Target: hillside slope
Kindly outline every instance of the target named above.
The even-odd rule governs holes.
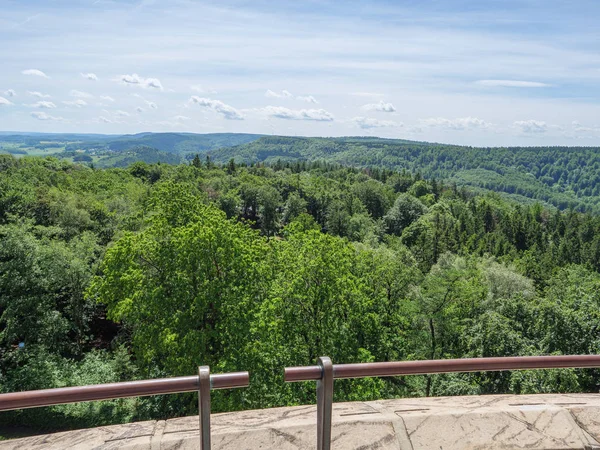
[[[388,168],[395,170],[406,170],[413,173],[420,172],[424,177],[442,179],[458,184],[491,190],[510,196],[546,202],[562,209],[574,208],[578,210],[600,212],[600,149],[588,147],[539,147],[481,148],[374,138],[309,138],[287,137],[263,137],[251,143],[210,152],[212,158],[218,162],[224,162],[231,158],[244,163],[301,160],[323,160],[351,166]]]

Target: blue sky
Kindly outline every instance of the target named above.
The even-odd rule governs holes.
[[[253,132],[269,134],[330,136],[367,135],[477,145],[600,145],[600,2],[594,0],[566,1],[326,1],[213,1],[168,0],[0,1],[0,130],[62,132],[132,133],[144,131]]]

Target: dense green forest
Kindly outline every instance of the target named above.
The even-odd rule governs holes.
[[[233,157],[238,162],[252,163],[259,162],[275,162],[279,160],[322,160],[351,166],[376,167],[420,173],[426,178],[446,179],[461,185],[471,186],[502,193],[520,201],[534,200],[563,209],[574,208],[578,210],[600,213],[600,152],[598,148],[586,147],[535,147],[481,148],[377,138],[310,138],[288,137],[264,137],[258,140],[238,146],[219,149],[209,152],[215,161],[225,162]]]
[[[353,167],[402,171],[421,175],[427,179],[442,179],[460,186],[467,186],[484,194],[490,191],[500,193],[504,198],[532,205],[537,202],[548,208],[556,207],[562,210],[572,209],[600,214],[600,150],[592,147],[534,147],[482,148],[368,137],[324,138],[293,137],[227,133],[207,134],[175,133],[141,133],[126,136],[50,134],[0,135],[0,152],[10,153],[16,156],[46,156],[50,155],[99,168],[125,167],[134,162],[177,164],[190,161],[197,153],[203,158],[207,153],[216,163],[225,164],[232,158],[238,163],[252,164],[259,162],[275,164],[279,161],[323,161]]]
[[[315,403],[314,383],[283,384],[283,366],[314,364],[317,356],[328,355],[337,363],[354,362],[549,354],[600,353],[600,216],[511,201],[498,194],[468,190],[441,179],[461,163],[476,165],[451,147],[410,143],[415,149],[409,159],[389,150],[390,163],[385,165],[376,141],[364,140],[363,163],[373,168],[346,167],[355,161],[331,149],[328,159],[334,162],[290,160],[287,150],[268,163],[238,164],[224,150],[218,164],[203,155],[179,165],[135,163],[123,168],[102,169],[55,158],[0,156],[0,392],[193,374],[198,365],[210,364],[212,372],[250,370],[250,388],[213,393],[214,411]],[[559,370],[458,374],[336,381],[335,401],[414,396],[498,393],[597,392],[599,370]],[[198,411],[194,394],[62,405],[0,414],[1,433],[17,423],[38,430],[78,427],[190,414]],[[568,185],[583,207],[600,186],[592,175],[598,163],[591,150],[505,149],[481,158],[478,170],[497,171],[500,164],[532,170],[534,180],[551,177],[559,186]],[[576,168],[569,166],[576,156],[581,159]]]

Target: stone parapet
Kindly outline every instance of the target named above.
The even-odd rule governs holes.
[[[504,395],[403,399],[333,404],[332,449],[456,450],[477,449],[565,449],[600,450],[600,394],[550,394],[546,395]],[[33,449],[55,450],[72,449],[186,450],[199,448],[198,416],[158,421],[152,421],[57,433],[0,442],[0,450]],[[301,406],[216,414],[212,416],[212,447],[216,450],[272,449],[283,450],[314,449],[316,441],[316,406]]]

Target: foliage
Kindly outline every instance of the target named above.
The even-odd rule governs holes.
[[[593,214],[545,208],[541,203],[519,204],[492,193],[477,193],[415,174],[374,168],[353,168],[322,161],[276,161],[251,166],[201,157],[181,165],[134,163],[126,168],[96,169],[58,159],[0,155],[0,390],[5,391],[193,374],[199,364],[209,364],[213,371],[249,370],[252,376],[250,388],[214,394],[214,411],[314,402],[314,385],[282,383],[283,366],[313,364],[317,356],[328,355],[336,362],[352,362],[549,354],[597,354],[600,350],[600,218]],[[461,374],[349,381],[336,384],[336,401],[431,395],[596,391],[599,373],[594,369]],[[191,394],[27,410],[3,415],[4,424],[23,423],[38,429],[83,426],[192,414],[197,406]],[[376,147],[380,140],[349,139],[305,141],[332,156],[350,146]],[[270,145],[295,147],[295,138],[271,138]],[[393,141],[406,149],[415,144],[426,158],[429,145]],[[453,159],[439,160],[451,168]]]

